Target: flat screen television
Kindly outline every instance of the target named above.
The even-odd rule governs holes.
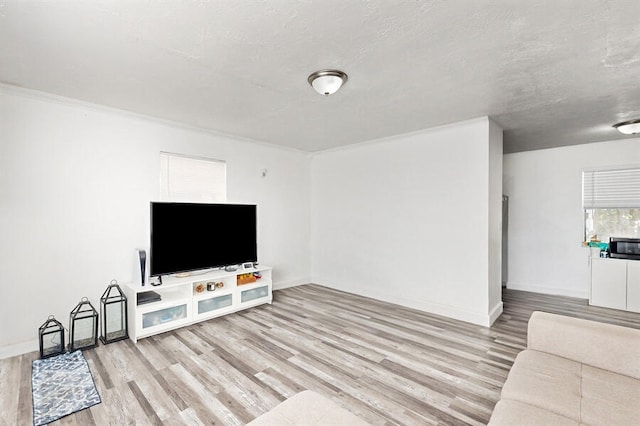
[[[150,257],[150,276],[158,276],[235,265],[247,262],[257,262],[256,205],[155,202],[151,202],[151,234]]]

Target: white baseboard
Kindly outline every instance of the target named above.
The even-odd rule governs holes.
[[[391,295],[379,295],[373,294],[371,288],[345,288],[338,286],[334,286],[320,282],[319,285],[351,293],[381,301],[387,302],[410,308],[474,324],[482,326],[489,327],[493,321],[488,313],[486,314],[471,312],[447,305],[422,300],[408,299]],[[498,308],[502,313],[502,302]]]
[[[378,300],[396,304],[423,311],[459,320],[470,323],[488,327],[499,317],[503,310],[503,303],[501,302],[493,308],[491,312],[487,315],[467,311],[441,304],[397,297],[377,296],[371,293],[371,289],[345,289],[338,286],[334,286],[323,284],[318,284],[338,290],[349,292]],[[8,346],[0,347],[0,359],[3,359],[39,350],[39,345],[37,339]],[[299,279],[295,280],[273,283],[273,289],[278,290],[311,283],[311,279]],[[529,291],[547,293],[539,289],[525,288],[517,288],[512,285],[508,288]],[[573,297],[579,297],[581,296],[570,295]],[[557,293],[548,293],[549,294],[559,294]]]
[[[0,347],[0,359],[3,359],[39,350],[39,344],[38,339],[7,346]],[[275,290],[283,289],[310,283],[310,279],[299,279],[296,280],[274,283],[272,288]]]
[[[38,340],[34,340],[11,345],[2,347],[0,347],[0,359],[10,358],[11,357],[35,351],[39,351],[39,344]]]
[[[539,293],[553,295],[557,295],[578,298],[585,299],[589,298],[589,289],[579,290],[570,288],[554,287],[538,286],[508,281],[507,284],[507,288],[509,289],[525,291]]]
[[[501,301],[490,311],[489,316],[490,325],[491,323],[492,325],[501,314],[502,314],[503,310],[503,302]]]
[[[273,283],[273,290],[278,290],[297,286],[311,283],[310,279],[306,278],[307,279],[301,279],[288,281]]]

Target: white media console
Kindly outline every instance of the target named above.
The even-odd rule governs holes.
[[[168,276],[163,278],[163,284],[158,286],[131,284],[125,284],[123,288],[128,300],[128,326],[129,336],[134,343],[139,339],[259,305],[272,302],[272,268],[261,265],[252,269],[240,269],[232,272],[217,270],[202,274],[183,277]],[[161,300],[139,305],[137,303],[138,293],[153,291],[160,295]],[[256,281],[242,284],[242,274],[261,275]]]

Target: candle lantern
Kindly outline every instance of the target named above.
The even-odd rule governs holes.
[[[128,338],[127,299],[123,293],[116,280],[112,280],[100,299],[100,311],[101,333],[100,339],[103,345]]]
[[[50,315],[45,323],[39,327],[39,344],[40,358],[42,359],[61,354],[65,352],[64,328],[60,322],[55,319],[53,315]]]
[[[72,352],[79,349],[91,349],[98,345],[98,313],[86,297],[83,297],[78,305],[70,312],[69,343],[69,350]]]

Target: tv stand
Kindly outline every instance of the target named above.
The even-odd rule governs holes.
[[[154,287],[137,285],[130,283],[122,287],[127,297],[129,338],[135,343],[139,339],[263,304],[272,302],[272,268],[261,265],[256,268],[233,271],[217,270],[208,272],[204,274],[185,277],[163,276],[162,285]],[[141,305],[137,304],[137,294],[151,290],[160,294],[161,300]],[[207,283],[212,290],[207,291]],[[254,274],[260,275],[255,279]]]

